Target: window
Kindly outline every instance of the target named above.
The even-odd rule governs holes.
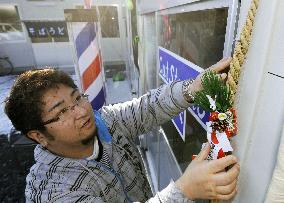
[[[201,67],[206,68],[213,64],[223,57],[223,53],[226,30],[228,12],[228,8],[219,8],[217,9],[212,9],[182,13],[160,16],[162,19],[162,25],[160,31],[160,35],[161,37],[159,42],[161,46],[194,63]]]
[[[17,7],[12,5],[7,5],[3,6],[0,6],[0,42],[10,41],[25,40],[21,22],[19,16]]]
[[[100,15],[100,21],[102,37],[105,38],[118,38],[120,37],[119,30],[118,13],[117,8],[116,6],[98,6],[99,11]],[[76,6],[76,8],[83,8],[83,6]],[[91,8],[95,10],[96,8],[95,6],[91,6],[93,7]],[[97,11],[93,11],[95,12]]]
[[[119,31],[118,18],[117,7],[113,6],[99,6],[100,17],[102,36],[104,38],[119,38]]]
[[[226,31],[228,12],[227,6],[222,8],[210,9],[205,10],[163,15],[158,15],[159,26],[158,33],[159,38],[158,42],[160,46],[188,60],[205,69],[222,58],[223,54]],[[192,159],[192,155],[199,153],[202,143],[206,142],[206,131],[194,116],[187,109],[186,113],[185,142],[183,141],[175,127],[171,121],[166,123],[162,126],[173,152],[182,171],[184,171],[189,163]],[[161,80],[160,83],[164,83]]]

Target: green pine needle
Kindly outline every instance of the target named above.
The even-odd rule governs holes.
[[[211,71],[207,71],[202,77],[201,82],[202,80],[203,89],[195,94],[194,99],[194,103],[196,104],[205,110],[210,112],[214,111],[210,108],[210,103],[207,97],[205,96],[207,95],[211,96],[212,100],[213,98],[214,100],[216,95],[216,111],[221,112],[226,112],[231,106],[232,108],[232,104],[230,96],[231,96],[231,91],[229,87],[222,81],[219,75]]]

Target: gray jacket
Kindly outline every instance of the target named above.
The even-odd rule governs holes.
[[[107,151],[110,158],[112,169],[98,162],[91,160],[66,158],[55,155],[38,145],[35,150],[35,164],[31,169],[26,179],[27,183],[25,193],[27,202],[192,202],[183,196],[180,190],[178,190],[173,182],[166,188],[153,197],[145,173],[142,161],[134,141],[139,134],[143,134],[173,117],[183,110],[189,105],[184,98],[182,94],[182,82],[175,82],[168,85],[161,86],[160,88],[153,90],[141,97],[128,102],[103,107],[100,111],[101,116],[113,138],[110,143],[101,140],[103,146]]]

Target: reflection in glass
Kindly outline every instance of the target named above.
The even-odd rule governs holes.
[[[171,121],[168,122],[163,125],[162,126],[168,139],[169,143],[182,171],[185,171],[186,168],[191,161],[192,159],[192,155],[194,155],[198,154],[201,148],[202,144],[202,143],[206,142],[206,132],[200,125],[192,115],[187,110],[186,127],[186,134],[185,143],[182,139],[177,132],[175,128],[175,127]]]
[[[206,68],[220,60],[222,58],[224,46],[228,8],[220,8],[216,9],[197,11],[169,15],[165,15],[159,16],[161,21],[160,35],[161,37],[159,42],[160,46],[165,48],[194,63],[201,67]]]
[[[113,6],[99,6],[100,18],[102,34],[103,39],[104,38],[119,38],[119,33],[118,18],[117,7]]]
[[[222,58],[224,46],[228,8],[220,8],[216,9],[197,11],[167,15],[159,15],[158,18],[160,25],[158,30],[159,34],[159,45],[196,64],[201,67],[206,68],[220,60]],[[192,155],[198,154],[201,149],[202,143],[206,142],[206,131],[189,111],[187,109],[186,114],[185,140],[184,142],[171,121],[170,121],[162,125],[170,146],[182,171],[184,171],[192,159]],[[158,83],[163,84],[162,79]]]
[[[24,40],[24,36],[21,23],[20,20],[17,7],[15,6],[6,5],[4,6],[0,6],[0,42],[5,41]]]
[[[118,38],[120,37],[119,30],[118,11],[116,6],[98,6],[98,8],[100,16],[100,21],[102,37],[105,38]],[[75,7],[80,9],[85,8],[81,5],[79,5]],[[96,6],[92,6],[91,8],[96,10]]]

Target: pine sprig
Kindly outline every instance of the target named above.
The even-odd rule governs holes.
[[[203,90],[200,91],[195,94],[194,99],[194,103],[198,105],[205,110],[210,112],[214,111],[210,108],[210,103],[206,95],[208,95],[216,101],[216,111],[221,112],[226,112],[231,106],[232,108],[231,95],[231,91],[229,87],[222,81],[219,75],[211,71],[207,71],[202,77],[201,81],[202,81]]]

